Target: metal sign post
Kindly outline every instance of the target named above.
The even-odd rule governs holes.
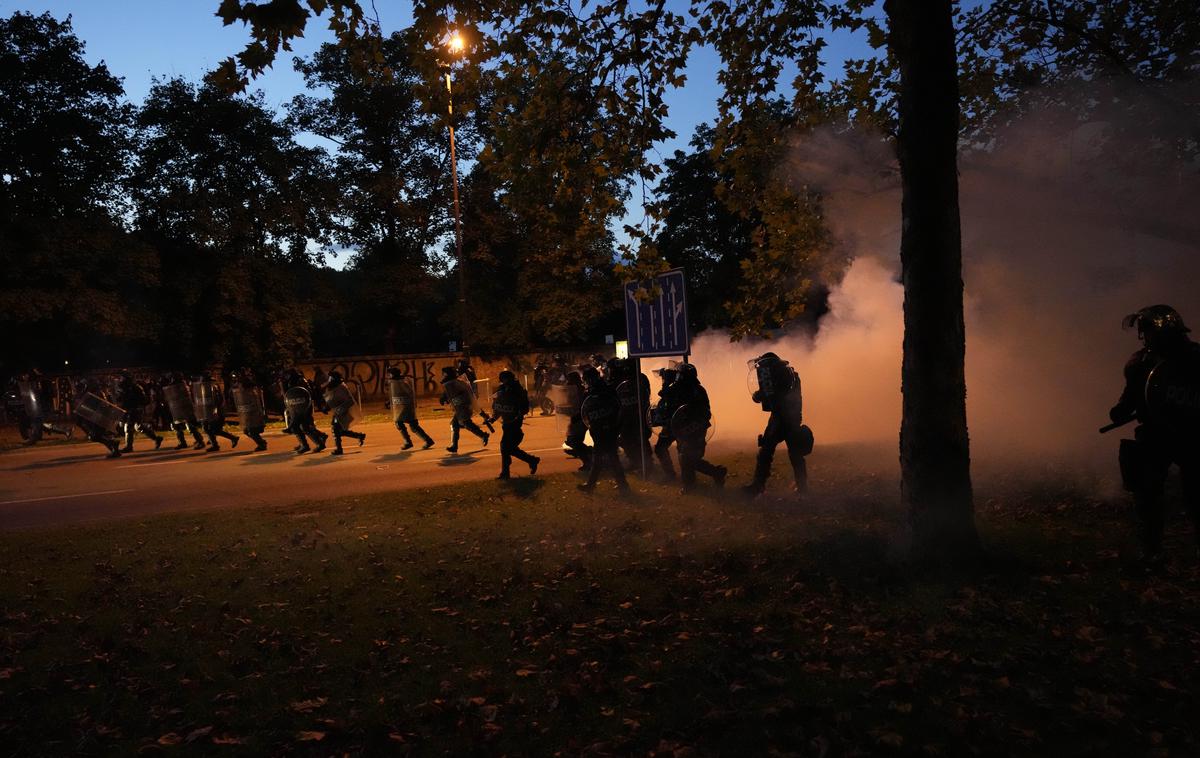
[[[685,280],[683,269],[673,269],[650,280],[629,282],[624,285],[624,300],[627,331],[627,354],[634,362],[634,380],[637,391],[637,403],[639,435],[638,443],[641,453],[643,478],[647,478],[647,464],[645,450],[645,415],[641,407],[641,357],[683,356],[685,363],[690,352],[690,335],[687,312]]]

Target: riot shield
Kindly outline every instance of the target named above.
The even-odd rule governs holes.
[[[594,433],[601,432],[615,431],[619,425],[620,407],[620,402],[616,394],[609,392],[605,392],[598,394],[590,394],[583,402],[580,410],[580,414],[586,427]]]
[[[239,421],[243,432],[247,432],[264,429],[265,425],[265,418],[262,404],[254,388],[235,387],[232,391],[235,406],[239,417]]]
[[[1149,374],[1145,390],[1148,418],[1143,420],[1159,424],[1176,432],[1200,437],[1200,357],[1190,355],[1161,361]]]
[[[44,418],[45,412],[38,393],[36,383],[26,381],[22,381],[18,383],[18,393],[24,407],[26,415],[31,419]]]
[[[306,387],[295,386],[286,390],[284,398],[286,412],[288,420],[287,427],[295,431],[295,422],[308,423],[312,421],[313,413],[313,406],[311,394]]]
[[[459,379],[455,379],[444,384],[444,390],[448,401],[455,415],[460,421],[468,419],[472,416],[474,409],[474,396],[467,383]]]
[[[685,404],[675,411],[669,422],[670,435],[676,439],[679,444],[684,445],[701,441],[707,439],[711,428],[710,415],[700,407]]]
[[[414,407],[414,394],[407,381],[400,379],[390,379],[388,385],[393,421],[398,421],[410,414]]]
[[[191,383],[191,393],[193,405],[197,419],[202,422],[214,420],[218,413],[218,408],[215,388],[211,381],[199,380]]]
[[[182,383],[173,383],[163,387],[163,395],[174,422],[178,424],[184,424],[194,417],[195,413],[192,402],[191,396],[186,385]]]
[[[548,394],[554,405],[556,413],[568,417],[576,415],[579,411],[582,394],[582,389],[578,385],[552,384],[549,388]]]
[[[644,409],[648,408],[649,397],[639,397],[637,384],[635,378],[623,381],[617,385],[616,390],[621,406],[620,416],[622,425],[636,426],[639,412],[643,412],[642,423],[649,426],[651,421],[645,411],[639,411],[639,408]]]
[[[81,419],[110,434],[116,435],[121,432],[126,414],[124,410],[92,393],[88,393],[77,403],[74,413]]]
[[[351,411],[354,405],[354,400],[345,384],[340,384],[334,387],[328,388],[324,393],[324,399],[334,420],[338,422],[343,428],[348,428],[353,419]]]

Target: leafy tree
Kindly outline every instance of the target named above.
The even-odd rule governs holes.
[[[6,335],[7,361],[28,360],[60,365],[64,359],[80,363],[136,357],[136,353],[108,354],[112,345],[146,343],[157,331],[156,317],[146,306],[146,292],[155,286],[158,274],[154,252],[128,237],[121,223],[121,187],[129,165],[130,108],[121,102],[123,87],[102,63],[92,67],[83,59],[84,45],[73,33],[69,20],[60,23],[49,15],[15,14],[0,21],[0,327]]]
[[[379,43],[383,58],[375,76],[364,77],[354,68],[351,48],[327,43],[309,60],[295,60],[310,89],[329,92],[323,96],[296,96],[289,109],[294,127],[319,135],[338,146],[332,160],[340,199],[333,235],[336,244],[356,251],[350,264],[359,273],[363,288],[348,314],[357,322],[354,331],[367,337],[363,348],[372,352],[407,335],[415,336],[439,328],[424,306],[436,295],[441,262],[430,256],[435,244],[450,231],[448,209],[450,171],[443,120],[429,110],[430,92],[413,59],[424,52],[409,34],[394,34]]]
[[[304,300],[302,284],[322,252],[313,242],[327,239],[334,188],[322,151],[296,144],[293,129],[265,110],[260,96],[232,97],[212,85],[195,86],[178,78],[154,84],[138,116],[139,160],[130,185],[138,231],[160,248],[166,278],[163,305],[176,341],[185,347],[180,358],[195,363],[210,361],[263,364],[310,355],[311,321],[320,304]]]

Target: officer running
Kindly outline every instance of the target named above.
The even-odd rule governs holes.
[[[267,443],[262,435],[265,430],[266,416],[260,396],[258,384],[251,369],[243,369],[242,371],[231,374],[232,394],[242,433],[256,443],[255,451],[267,450]]]
[[[679,367],[677,380],[663,391],[663,400],[676,409],[669,419],[669,432],[679,446],[681,493],[687,495],[695,486],[697,472],[710,476],[717,488],[723,488],[727,474],[726,467],[713,464],[704,459],[707,442],[707,431],[711,425],[711,405],[706,391],[700,384],[695,366],[686,362]]]
[[[1185,507],[1200,540],[1200,346],[1187,336],[1189,331],[1178,312],[1166,305],[1154,305],[1142,309],[1122,320],[1125,328],[1136,327],[1144,346],[1130,358],[1124,369],[1125,387],[1118,402],[1109,412],[1115,426],[1137,420],[1134,440],[1122,440],[1119,459],[1124,487],[1133,493],[1138,520],[1143,564],[1149,569],[1163,564],[1162,544],[1165,521],[1164,483],[1171,464],[1179,466]]]
[[[603,378],[595,367],[585,366],[582,371],[582,379],[587,389],[587,396],[582,405],[581,416],[592,436],[594,446],[591,453],[591,463],[586,483],[577,484],[578,489],[587,492],[594,490],[601,470],[607,469],[616,482],[617,489],[622,493],[628,493],[630,488],[626,480],[618,452],[620,403],[616,392]]]
[[[349,437],[357,440],[360,448],[364,443],[366,437],[365,433],[351,431],[350,426],[353,420],[352,411],[355,402],[346,385],[339,371],[331,370],[328,375],[324,395],[324,400],[332,415],[331,422],[331,428],[334,438],[335,448],[331,455],[344,455],[342,437]]]
[[[416,403],[415,392],[398,367],[393,366],[388,369],[389,385],[389,400],[394,422],[404,440],[402,450],[409,450],[413,445],[409,430],[423,439],[425,443],[422,449],[428,449],[435,444],[433,439],[420,425],[416,416]]]
[[[493,397],[490,421],[500,420],[502,425],[502,434],[500,443],[501,463],[501,472],[497,478],[503,480],[510,479],[511,460],[515,458],[528,464],[530,476],[535,476],[540,458],[524,451],[519,447],[525,436],[522,428],[524,417],[531,411],[528,393],[517,381],[515,374],[511,371],[505,370],[499,373],[499,386]]]
[[[753,481],[742,489],[747,495],[753,497],[763,492],[770,474],[773,458],[777,447],[782,441],[786,444],[793,471],[795,492],[802,493],[807,489],[807,473],[805,456],[813,450],[813,434],[803,422],[803,409],[801,381],[796,371],[786,362],[771,351],[749,361],[751,374],[752,400],[770,414],[764,432],[758,436],[758,451]]]
[[[326,448],[327,436],[317,428],[314,421],[314,399],[307,380],[297,369],[293,368],[285,372],[282,379],[284,392],[286,427],[283,431],[295,435],[299,444],[292,450],[299,455],[311,452],[321,452]],[[313,447],[309,445],[308,439],[313,441]]]
[[[465,428],[473,434],[480,438],[484,446],[488,445],[489,434],[481,430],[471,418],[474,396],[466,382],[459,379],[455,368],[447,366],[442,369],[442,378],[443,392],[438,402],[443,405],[450,404],[453,414],[451,419],[452,441],[446,450],[453,454],[457,453],[461,429]]]
[[[221,450],[216,437],[221,437],[230,441],[232,448],[236,448],[239,440],[237,436],[230,434],[224,430],[225,423],[223,395],[217,389],[210,375],[206,372],[200,372],[192,382],[192,400],[196,415],[209,441],[206,452],[216,452]]]
[[[160,448],[164,439],[156,433],[148,423],[144,422],[145,413],[149,400],[142,386],[135,381],[130,373],[122,371],[119,376],[119,380],[117,388],[118,404],[126,413],[124,432],[125,443],[122,453],[132,452],[135,430],[140,431],[148,438],[154,441],[156,450]]]

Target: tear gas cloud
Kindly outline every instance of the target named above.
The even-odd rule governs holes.
[[[1068,130],[1030,119],[1012,128],[996,150],[959,160],[967,338],[968,421],[974,459],[1111,464],[1118,434],[1097,435],[1122,388],[1122,365],[1139,345],[1135,333],[1120,329],[1121,316],[1161,301],[1176,306],[1187,322],[1200,323],[1200,183],[1196,165],[1157,174],[1147,169],[1131,174],[1105,158],[1132,153],[1113,143],[1109,124],[1087,124]],[[702,333],[693,340],[693,359],[713,401],[717,443],[746,445],[762,430],[766,416],[749,400],[746,361],[770,349],[795,365],[803,381],[806,420],[820,444],[856,441],[897,442],[901,407],[900,382],[903,290],[899,282],[900,190],[894,159],[880,139],[829,130],[795,141],[788,177],[823,191],[828,222],[853,263],[831,291],[830,308],[816,332],[731,343],[725,333]]]

